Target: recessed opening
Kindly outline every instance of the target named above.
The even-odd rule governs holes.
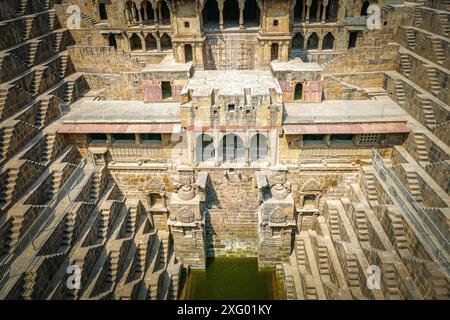
[[[185,47],[185,62],[191,62],[193,59],[193,52],[192,45],[190,44],[186,44]]]
[[[370,5],[369,1],[364,1],[362,6],[360,15],[363,16],[367,16],[368,14],[368,9]]]
[[[134,144],[135,142],[135,135],[133,134],[113,134],[113,143],[122,144]]]
[[[141,142],[145,144],[161,144],[162,142],[162,135],[159,133],[146,133],[140,135],[141,139]]]
[[[190,23],[187,21],[184,22],[184,27],[187,28],[191,27],[190,26]]]
[[[357,47],[356,46],[357,38],[357,32],[353,31],[349,33],[349,36],[348,49],[353,48]]]
[[[330,137],[330,141],[333,143],[352,143],[354,138],[354,135],[352,134],[332,134]]]
[[[303,142],[306,144],[319,144],[323,142],[325,137],[325,135],[321,134],[312,134],[310,135],[303,135]]]
[[[168,81],[162,81],[161,85],[162,93],[162,98],[164,99],[168,99],[172,98],[172,92],[171,83]]]
[[[228,112],[235,112],[235,105],[233,104],[229,104],[228,107]]]
[[[295,85],[294,96],[294,100],[301,100],[303,97],[303,85],[302,83],[298,83]]]
[[[116,39],[114,34],[110,34],[108,37],[109,46],[114,47],[116,50],[117,48],[117,44]]]
[[[273,26],[278,26],[279,25],[279,21],[278,20],[274,20],[273,22]]]
[[[278,43],[273,43],[271,46],[271,61],[277,60],[278,58],[278,52],[279,46],[278,48]]]
[[[245,111],[247,115],[249,115],[251,111],[248,109]]]
[[[105,134],[89,134],[88,139],[89,143],[96,144],[106,144],[107,142],[107,135]]]
[[[99,3],[99,12],[100,18],[101,20],[105,20],[109,19],[107,17],[106,4],[104,3]]]

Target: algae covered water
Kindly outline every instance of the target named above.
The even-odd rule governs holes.
[[[280,289],[275,274],[275,270],[258,270],[257,258],[217,258],[209,260],[206,271],[192,270],[191,271],[184,285],[180,299],[187,300],[265,300],[280,299]]]

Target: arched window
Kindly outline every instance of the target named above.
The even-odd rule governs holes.
[[[172,45],[171,38],[165,33],[161,38],[160,40],[161,44],[161,49],[164,50],[172,50]]]
[[[359,15],[363,16],[367,16],[368,12],[367,13],[368,8],[370,5],[369,1],[364,1],[361,9],[361,14]]]
[[[214,147],[213,138],[208,134],[203,133],[199,135],[198,134],[196,147],[197,157],[196,157],[198,162],[207,161],[215,158],[215,151]]]
[[[250,141],[249,156],[250,161],[253,162],[262,162],[267,160],[268,153],[267,142],[266,136],[262,134],[258,133],[253,136]]]
[[[164,1],[160,1],[161,5],[161,19],[163,24],[169,24],[170,22],[170,11],[168,7],[166,2]]]
[[[235,134],[228,134],[223,137],[220,150],[222,154],[221,154],[223,162],[239,162],[243,161],[244,157],[244,146],[243,141],[240,137]]]
[[[237,0],[226,0],[224,4],[223,14],[225,27],[226,26],[233,27],[239,26],[239,18],[240,12],[239,5]]]
[[[320,15],[320,9],[318,4],[318,0],[312,0],[310,8],[309,21],[311,22],[315,22],[321,20],[319,19]]]
[[[303,85],[302,83],[298,83],[295,85],[294,94],[294,100],[302,100],[303,98]]]
[[[132,33],[134,34],[130,37],[130,43],[131,51],[143,50],[142,49],[142,43],[140,38],[136,33]]]
[[[203,8],[202,14],[203,22],[203,26],[209,28],[217,28],[219,24],[219,15],[220,15],[218,7],[217,0],[207,0]]]
[[[300,21],[302,20],[303,12],[303,1],[307,1],[305,0],[297,0],[296,4],[294,8],[294,20],[296,21]]]
[[[260,10],[257,4],[256,0],[246,0],[245,2],[243,14],[244,18],[244,24],[248,27],[259,27],[260,23]]]
[[[318,45],[319,39],[316,33],[312,33],[312,35],[308,38],[307,45],[307,50],[311,50],[318,49]]]
[[[304,38],[302,34],[301,33],[297,33],[294,37],[292,41],[292,49],[301,50],[303,50]]]
[[[154,18],[155,16],[151,1],[145,0],[141,3],[141,15],[144,21],[149,22],[154,22]]]
[[[334,45],[334,41],[335,39],[333,35],[329,32],[329,34],[328,32],[324,38],[322,48],[323,50],[332,49],[333,49]]]
[[[157,42],[155,37],[150,33],[146,36],[145,40],[146,44],[146,50],[157,50]]]

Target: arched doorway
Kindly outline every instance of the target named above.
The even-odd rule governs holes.
[[[297,0],[297,1],[294,8],[294,21],[298,21],[297,22],[302,20],[303,12],[303,1],[306,1],[304,0]]]
[[[154,22],[154,18],[155,18],[153,7],[151,2],[147,0],[144,0],[141,4],[141,15],[144,21],[149,22]]]
[[[224,20],[224,26],[227,27],[235,27],[239,26],[239,19],[240,13],[239,4],[237,0],[226,0],[224,4],[223,14]]]
[[[166,1],[163,0],[159,2],[161,7],[160,6],[161,20],[162,24],[170,24],[170,11],[167,5]]]
[[[172,50],[172,44],[171,39],[166,33],[160,38],[161,48],[163,50]]]
[[[157,50],[157,42],[155,37],[150,33],[146,36],[145,40],[146,44],[146,50]]]
[[[135,51],[142,50],[142,44],[141,39],[136,33],[132,33],[134,34],[130,37],[130,45],[131,51]]]
[[[245,2],[243,14],[244,18],[244,25],[247,27],[259,27],[260,23],[260,10],[257,4],[256,0],[246,0]]]
[[[268,155],[267,139],[265,135],[258,133],[254,135],[253,135],[251,139],[250,138],[249,159],[252,162],[263,162],[267,161]]]
[[[308,38],[307,45],[307,50],[311,50],[318,49],[318,45],[319,41],[318,35],[315,33],[314,33]]]
[[[217,0],[207,0],[205,4],[202,12],[203,24],[204,28],[211,29],[218,28],[219,26],[219,17],[220,15],[218,7]]]
[[[370,7],[370,2],[368,1],[364,1],[362,5],[361,11],[360,15],[363,16],[367,16],[368,14],[368,12],[367,12],[369,5]]]
[[[197,162],[202,162],[212,160],[215,158],[215,150],[214,146],[213,139],[209,134],[204,133],[197,135],[196,152],[196,156]]]
[[[323,40],[322,50],[326,50],[333,49],[334,45],[334,41],[335,39],[331,32],[327,33]]]
[[[294,37],[292,41],[292,49],[297,50],[303,50],[304,38],[302,34],[301,33],[297,33]]]
[[[237,135],[232,133],[224,136],[222,139],[220,147],[221,154],[220,155],[223,163],[227,163],[244,162],[244,147],[243,140]]]

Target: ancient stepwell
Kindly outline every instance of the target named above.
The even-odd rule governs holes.
[[[209,267],[231,266],[240,259],[254,263],[248,279],[264,274],[274,291],[260,297],[295,299],[449,299],[450,259],[450,110],[449,106],[450,44],[450,1],[446,0],[143,0],[3,0],[0,7],[0,299],[178,299],[203,296],[202,290],[189,285]]]

